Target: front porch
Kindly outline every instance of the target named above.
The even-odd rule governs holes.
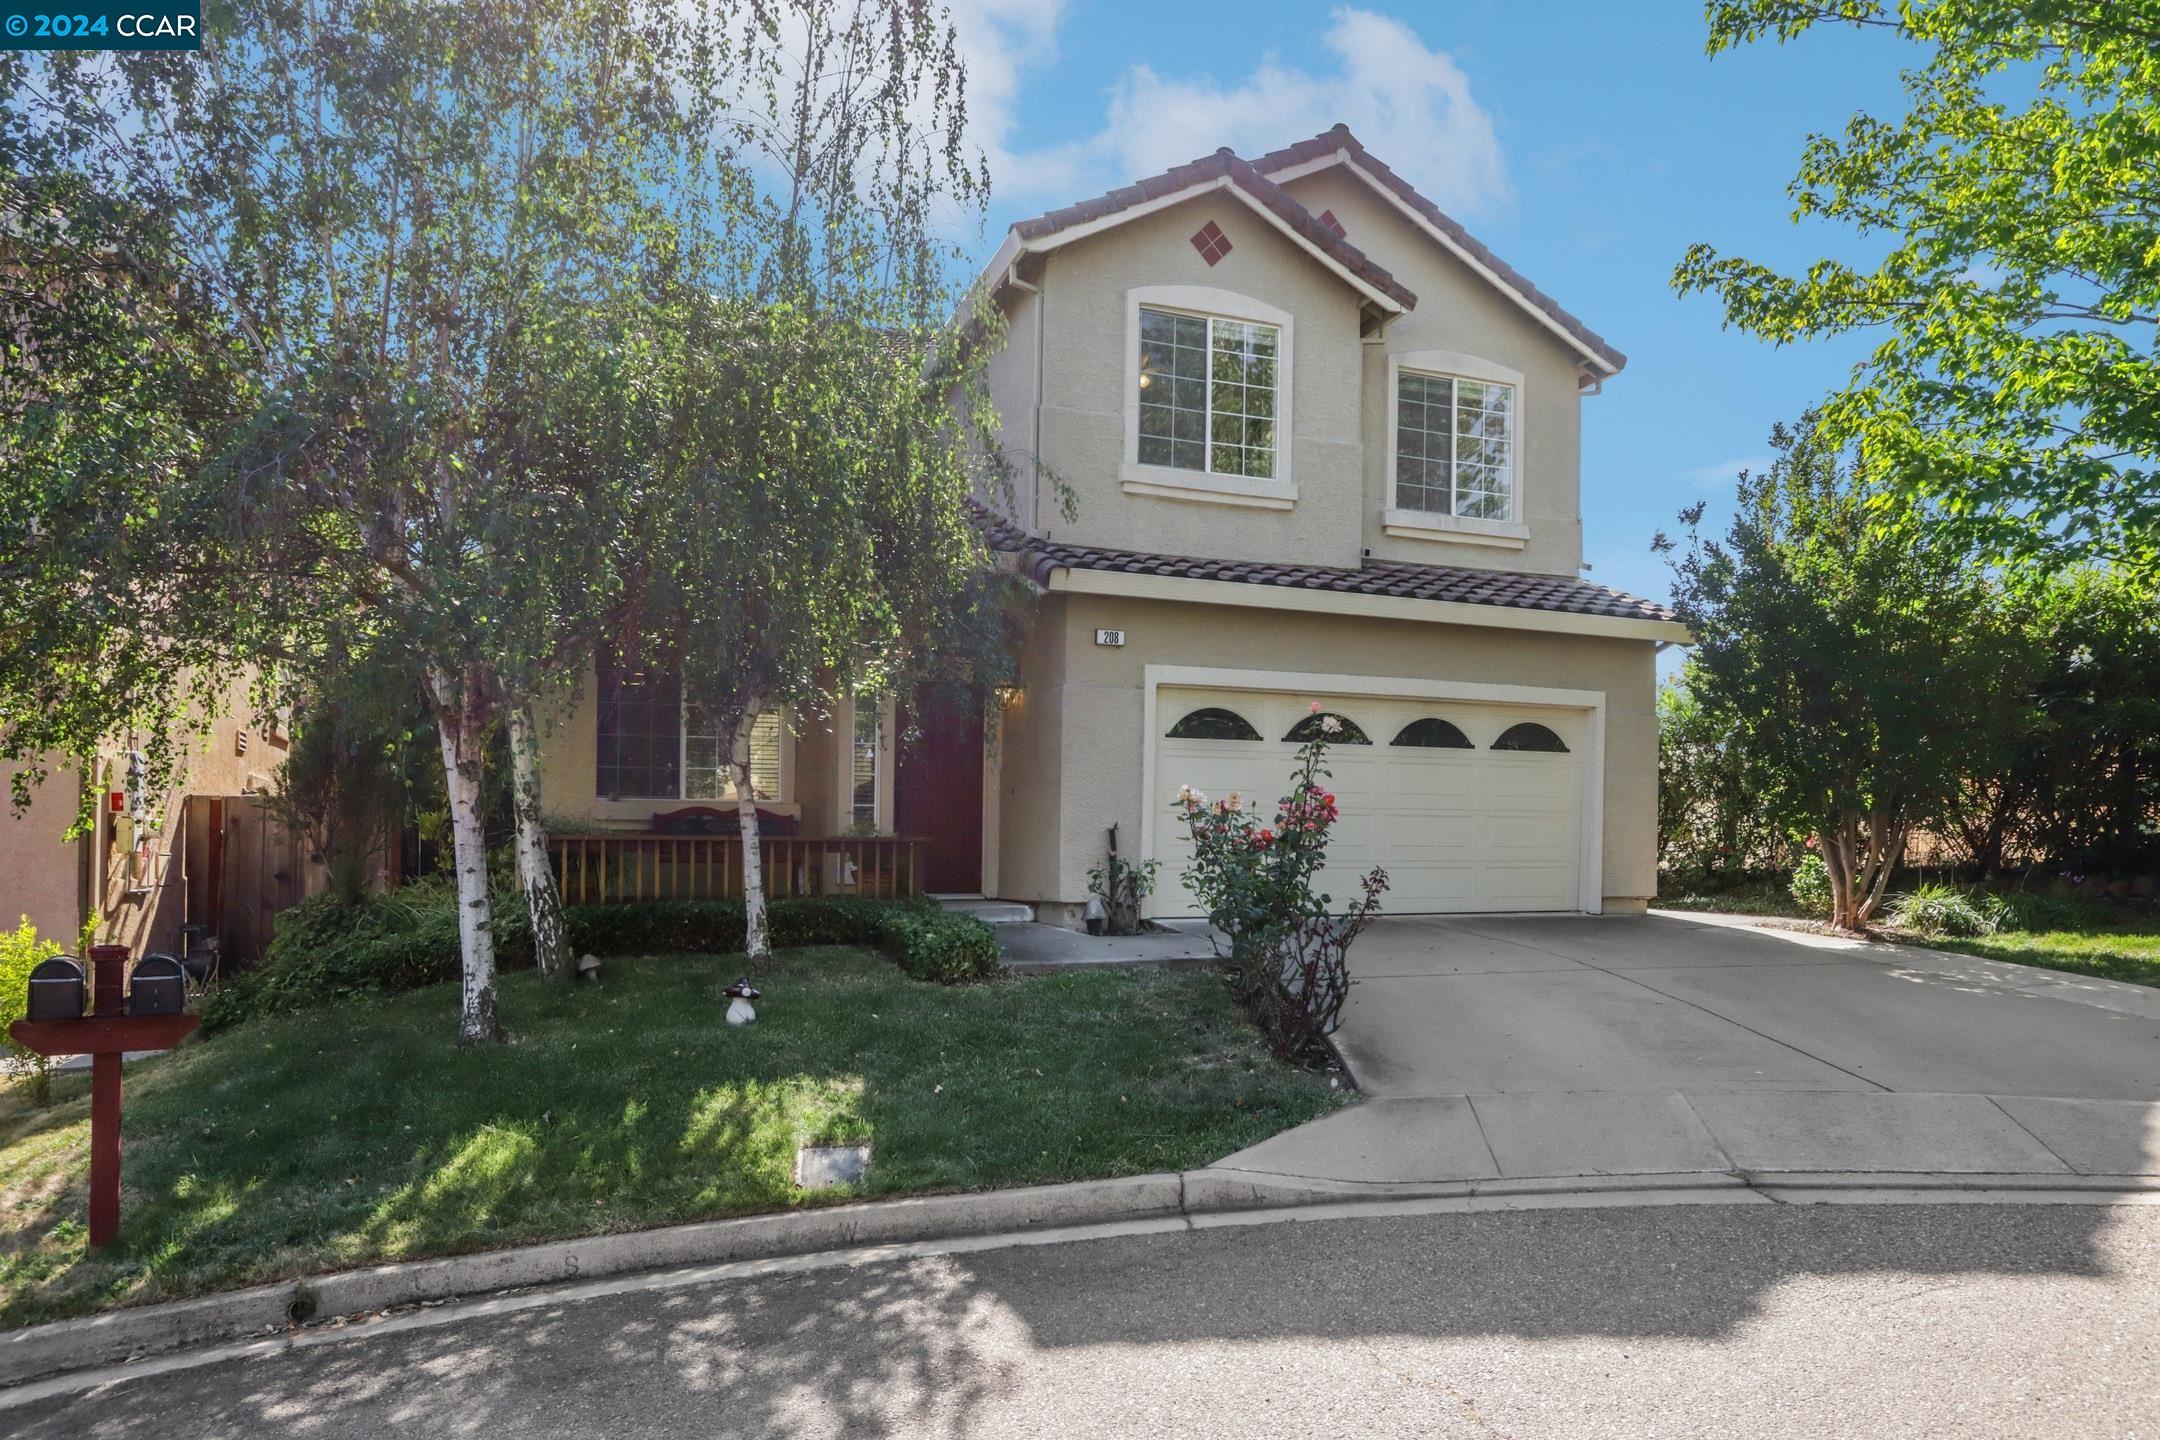
[[[736,835],[669,835],[610,832],[552,834],[548,844],[563,902],[572,905],[634,901],[740,899],[743,894],[742,840]],[[788,834],[759,837],[765,889],[769,898],[824,896],[905,899],[923,895],[930,870],[927,837],[880,835],[805,836]]]
[[[843,700],[828,714],[770,713],[753,738],[752,764],[766,892],[769,897],[846,896],[887,899],[994,893],[996,863],[996,750],[985,742],[985,702],[980,696],[927,691],[908,699],[869,695]],[[708,719],[683,701],[675,677],[599,673],[581,704],[555,717],[541,744],[541,790],[554,868],[565,902],[572,905],[663,899],[734,899],[743,896],[742,857],[734,792]]]

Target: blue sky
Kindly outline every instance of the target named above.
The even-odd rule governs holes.
[[[971,124],[993,167],[989,249],[1007,223],[1228,145],[1249,156],[1346,121],[1372,149],[1514,265],[1629,355],[1629,368],[1584,404],[1583,500],[1590,579],[1664,599],[1668,573],[1647,547],[1683,506],[1708,497],[1717,516],[1739,465],[1760,463],[1768,429],[1840,383],[1862,348],[1850,342],[1778,349],[1721,327],[1714,300],[1673,295],[1670,271],[1693,240],[1779,266],[1854,250],[1844,231],[1792,225],[1786,187],[1809,134],[1838,130],[1855,110],[1900,114],[1897,67],[1913,57],[1891,40],[1832,31],[1707,59],[1701,7],[1686,0],[1575,3],[1486,0],[1346,7],[1247,0],[1236,4],[1058,0],[954,0],[971,66]]]

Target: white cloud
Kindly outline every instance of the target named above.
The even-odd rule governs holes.
[[[1769,469],[1774,462],[1774,457],[1763,455],[1753,455],[1724,460],[1701,466],[1682,472],[1679,478],[1695,481],[1706,482],[1735,480],[1742,470],[1759,474]]]
[[[967,70],[968,139],[985,155],[998,196],[1022,189],[1059,194],[1078,177],[1075,169],[1040,156],[1019,157],[1010,148],[1019,123],[1018,108],[1031,74],[1052,69],[1057,58],[1056,33],[1064,17],[1065,0],[950,0],[950,8]]]
[[[1505,166],[1491,115],[1475,100],[1468,77],[1446,52],[1433,49],[1405,22],[1373,11],[1336,8],[1317,48],[1333,63],[1311,70],[1269,54],[1246,76],[1229,81],[1207,73],[1164,73],[1135,61],[1116,82],[1097,132],[1022,152],[1013,144],[1026,72],[1051,66],[1063,0],[957,0],[954,13],[970,68],[970,129],[990,161],[997,197],[1066,203],[1229,146],[1249,158],[1346,122],[1368,147],[1442,207],[1470,214],[1489,213],[1510,198]]]

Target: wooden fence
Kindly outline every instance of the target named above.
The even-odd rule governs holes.
[[[657,899],[728,899],[742,896],[741,840],[734,836],[666,836],[614,833],[550,835],[550,853],[566,905]],[[764,836],[759,840],[767,897],[844,895],[908,899],[921,894],[926,840],[916,837],[870,836]]]

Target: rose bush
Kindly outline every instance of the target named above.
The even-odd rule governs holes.
[[[1193,844],[1193,860],[1182,876],[1187,887],[1207,908],[1210,922],[1228,938],[1233,973],[1244,999],[1252,1006],[1278,1055],[1287,1059],[1316,1059],[1338,1022],[1349,984],[1346,962],[1349,945],[1378,913],[1379,897],[1389,884],[1385,871],[1376,867],[1360,880],[1361,895],[1339,914],[1332,912],[1333,897],[1314,888],[1339,811],[1336,795],[1325,786],[1327,738],[1340,724],[1328,716],[1321,721],[1322,734],[1299,748],[1289,790],[1270,818],[1236,791],[1216,802],[1188,786],[1179,788],[1178,804]]]

